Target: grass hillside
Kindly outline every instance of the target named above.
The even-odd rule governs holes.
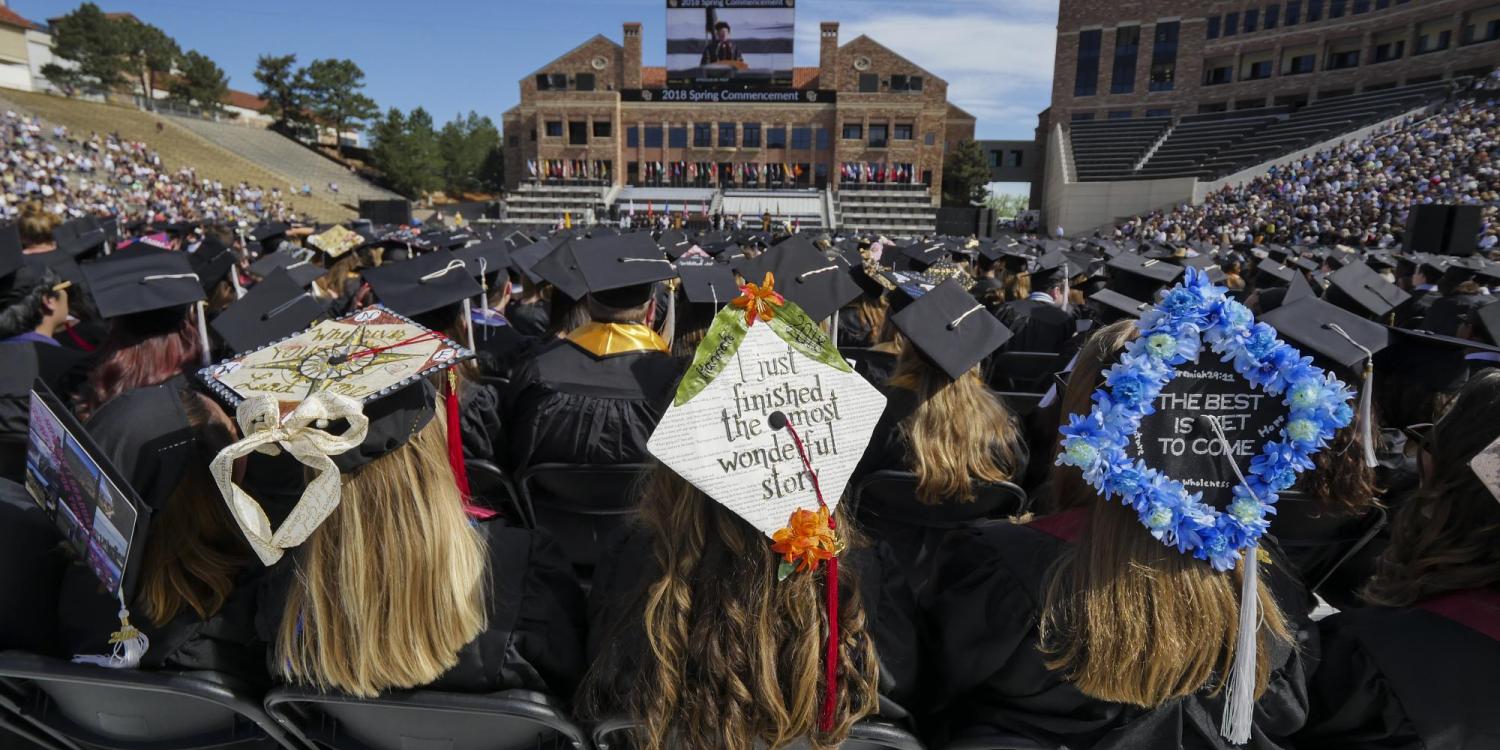
[[[17,108],[37,115],[47,122],[67,127],[76,135],[114,132],[129,140],[145,142],[158,152],[166,168],[173,170],[186,166],[194,168],[200,177],[234,185],[242,181],[267,188],[280,187],[286,195],[290,186],[285,179],[228,150],[214,144],[165,118],[129,107],[82,101],[44,94],[6,90],[0,93],[0,101],[10,102]],[[288,201],[300,212],[309,214],[321,221],[338,222],[353,218],[356,214],[351,209],[317,197],[307,198],[292,196]]]

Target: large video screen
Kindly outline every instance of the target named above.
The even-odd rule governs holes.
[[[786,87],[791,86],[794,62],[795,0],[668,0],[667,23],[667,54],[668,84],[675,86],[723,86],[737,88]]]
[[[68,419],[64,418],[34,390],[30,399],[29,445],[26,466],[26,487],[33,500],[45,510],[62,536],[111,593],[120,592],[125,584],[125,572],[139,524],[139,513],[132,497],[113,481],[103,467],[76,438]]]

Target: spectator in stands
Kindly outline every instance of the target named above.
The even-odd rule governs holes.
[[[1469,382],[1446,417],[1439,422],[1422,454],[1423,490],[1397,511],[1391,525],[1391,539],[1362,597],[1374,607],[1344,611],[1321,622],[1324,654],[1312,683],[1310,721],[1300,738],[1309,746],[1332,748],[1381,747],[1464,747],[1484,745],[1487,737],[1500,736],[1500,702],[1491,684],[1500,660],[1500,507],[1496,494],[1495,453],[1500,432],[1500,373],[1482,373]]]

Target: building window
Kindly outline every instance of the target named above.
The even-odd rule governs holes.
[[[1076,112],[1071,115],[1071,120],[1074,122],[1081,122],[1092,121],[1096,118],[1093,112]]]
[[[594,74],[590,73],[580,73],[575,75],[575,88],[579,91],[594,91],[596,87],[596,78]]]
[[[1135,26],[1117,28],[1111,87],[1111,94],[1124,94],[1133,93],[1135,86],[1135,78],[1140,36],[1140,27]]]
[[[688,143],[687,130],[686,126],[673,126],[668,129],[668,147],[673,148],[686,148]]]
[[[888,146],[888,126],[884,124],[870,124],[868,131],[869,136],[868,143],[871,148],[884,148]]]
[[[1353,6],[1352,10],[1354,14],[1360,14],[1368,12],[1370,9],[1370,0],[1353,0]]]
[[[1102,38],[1102,30],[1095,29],[1079,32],[1079,49],[1077,57],[1077,68],[1075,80],[1075,97],[1092,96],[1097,94],[1098,75],[1100,60],[1100,49]]]
[[[1172,117],[1172,111],[1169,107],[1164,109],[1147,109],[1145,113],[1145,117],[1150,118],[1157,118]]]
[[[765,133],[766,137],[766,147],[770,149],[785,149],[787,145],[787,132],[785,127],[773,127],[767,129]]]
[[[1316,70],[1316,54],[1311,53],[1297,56],[1291,58],[1282,75],[1296,75],[1312,73]]]
[[[1233,68],[1230,64],[1206,69],[1204,79],[1204,85],[1208,86],[1228,84],[1233,82]]]
[[[863,127],[862,123],[844,123],[841,138],[845,140],[863,140]]]
[[[795,127],[791,129],[791,148],[801,150],[810,150],[812,147],[812,129],[809,127]]]
[[[1299,24],[1301,20],[1301,16],[1302,0],[1287,0],[1286,5],[1285,26],[1293,26]]]
[[[924,88],[924,80],[922,76],[914,76],[908,76],[907,85],[910,92],[921,92]]]
[[[1221,30],[1222,16],[1212,16],[1207,19],[1206,37],[1211,40],[1219,38],[1221,34]]]
[[[627,147],[632,148],[638,148],[640,139],[639,135],[640,129],[638,126],[631,126],[627,128]]]
[[[519,146],[519,137],[514,135],[508,136],[508,142],[509,146],[514,147]]]
[[[720,122],[719,125],[719,140],[718,145],[721,147],[734,147],[736,144],[736,124]]]
[[[816,129],[816,149],[820,151],[825,151],[830,150],[830,130],[821,127]]]
[[[1273,69],[1273,62],[1268,60],[1253,63],[1249,66],[1247,80],[1262,80],[1272,77]]]
[[[1254,32],[1257,28],[1259,20],[1259,10],[1255,8],[1244,10],[1244,33],[1249,33]]]
[[[1452,30],[1443,30],[1435,36],[1425,32],[1419,32],[1416,47],[1415,54],[1419,55],[1442,51],[1448,49],[1451,42]]]
[[[647,126],[645,129],[645,148],[661,148],[663,144],[663,130],[661,126]]]
[[[1279,25],[1280,19],[1280,5],[1272,4],[1265,8],[1264,29],[1269,30],[1275,29]]]
[[[1124,120],[1131,119],[1133,114],[1131,110],[1113,110],[1108,112],[1107,116],[1109,120]]]
[[[930,132],[925,134],[924,142],[926,146],[930,147],[935,145],[935,133]]]
[[[1307,22],[1314,22],[1322,20],[1323,14],[1324,0],[1307,0]]]
[[[640,171],[640,162],[636,161],[629,161],[627,165],[626,179],[629,184],[637,184],[641,180]]]
[[[563,133],[563,123],[560,121],[547,121],[545,124],[545,133],[547,137],[562,137]]]
[[[596,121],[592,123],[592,133],[594,138],[599,139],[606,139],[611,137],[612,131],[612,123],[609,121]]]
[[[1224,36],[1233,36],[1239,33],[1239,12],[1232,12],[1225,15],[1224,26]]]
[[[760,148],[760,142],[761,126],[757,123],[746,123],[743,127],[743,146],[747,148]]]
[[[1020,168],[1024,166],[1024,152],[1020,150],[1008,150],[1006,154],[1005,162],[1004,166],[1011,168]]]
[[[859,92],[864,93],[877,93],[879,90],[879,76],[876,74],[861,74],[859,78]]]
[[[900,141],[909,141],[913,139],[913,125],[908,123],[897,123],[894,127],[894,139]]]
[[[1345,15],[1346,0],[1329,0],[1329,19],[1335,19],[1340,18]]]
[[[568,78],[566,74],[559,73],[550,75],[550,88],[557,90],[566,90],[568,87]]]
[[[710,148],[713,146],[712,137],[712,125],[708,123],[695,123],[693,127],[694,131],[693,143],[695,148]]]
[[[1156,23],[1152,63],[1150,71],[1149,91],[1171,91],[1174,87],[1175,73],[1180,27],[1180,22]]]
[[[1396,41],[1387,42],[1376,45],[1374,49],[1374,62],[1379,63],[1398,60],[1404,55],[1404,40],[1394,40]]]
[[[1496,19],[1488,22],[1486,26],[1486,30],[1483,38],[1477,41],[1486,42],[1500,40],[1500,19]]]
[[[998,150],[990,151],[990,167],[999,167],[1003,166],[1003,151]]]
[[[585,121],[570,121],[568,124],[568,140],[571,145],[583,145],[588,143],[588,123]]]

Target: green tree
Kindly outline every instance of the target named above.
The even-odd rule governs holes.
[[[444,125],[438,135],[438,143],[442,166],[441,170],[444,190],[452,194],[474,191],[482,189],[481,172],[489,155],[498,149],[501,135],[490,119],[472,111],[466,116],[458,117]]]
[[[55,56],[72,64],[49,63],[42,68],[43,75],[70,95],[80,91],[104,93],[123,81],[126,63],[123,57],[124,47],[119,25],[108,17],[93,2],[86,2],[57,21],[52,28]]]
[[[505,157],[502,145],[497,143],[495,147],[487,154],[481,166],[478,178],[480,190],[491,193],[501,193],[505,188]]]
[[[306,121],[305,75],[296,66],[296,54],[278,56],[263,55],[258,58],[254,77],[262,86],[259,96],[268,103],[266,113],[276,119],[276,125],[284,129],[293,129]]]
[[[165,76],[171,73],[181,55],[180,47],[175,40],[158,27],[129,18],[123,18],[115,22],[125,68],[138,84],[148,110],[154,109],[154,97],[158,76]]]
[[[354,129],[360,123],[377,117],[379,113],[377,104],[364,93],[364,72],[351,60],[324,59],[312,62],[305,70],[305,88],[309,107],[319,118],[320,124],[334,128],[338,148],[342,151],[341,134]]]
[[[179,75],[173,78],[169,85],[169,99],[187,104],[193,104],[208,112],[220,112],[223,108],[223,102],[228,92],[228,77],[209,57],[193,49],[182,56],[179,66]]]
[[[408,117],[395,108],[390,108],[384,117],[374,119],[371,128],[371,161],[384,174],[393,190],[408,197],[416,198],[441,186],[440,161],[438,141],[431,116],[422,108],[414,109]]]
[[[942,185],[942,201],[945,206],[968,206],[984,202],[987,196],[987,185],[990,179],[990,172],[978,143],[974,141],[961,141],[945,158]]]
[[[994,211],[997,217],[1010,219],[1015,217],[1029,208],[1029,196],[1018,194],[991,194],[986,202],[987,207]]]

